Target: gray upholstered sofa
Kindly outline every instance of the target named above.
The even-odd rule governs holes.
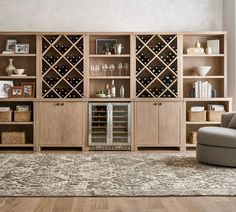
[[[236,167],[236,129],[235,125],[236,119],[236,112],[229,112],[223,114],[221,118],[221,127],[203,127],[198,130],[197,139],[197,160],[204,163],[216,165],[225,166]]]

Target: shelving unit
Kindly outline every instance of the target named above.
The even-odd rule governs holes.
[[[176,34],[164,35],[156,34],[146,35],[140,34],[142,35],[136,35],[136,98],[176,98],[178,95],[178,67],[177,36]]]
[[[31,82],[35,83],[35,89],[36,89],[37,85],[36,78],[37,80],[37,58],[38,54],[37,45],[37,34],[33,33],[24,33],[11,32],[7,33],[0,33],[0,81],[12,81],[14,86],[21,86],[21,83],[26,82]],[[34,110],[34,104],[35,98],[37,94],[36,90],[34,98],[23,98],[25,97],[17,98],[0,98],[0,107],[10,107],[13,112],[16,108],[16,105],[29,105],[32,111],[32,120],[29,122],[14,122],[13,116],[11,122],[0,122],[0,150],[28,150],[33,151],[35,143],[34,142],[34,118],[33,114]],[[1,132],[25,132],[26,136],[25,144],[1,144]],[[6,43],[7,39],[13,39],[17,41],[17,44],[29,44],[29,54],[2,54],[2,52],[6,50]],[[25,69],[24,75],[25,74],[28,76],[8,76],[5,70],[9,63],[9,58],[13,58],[13,65],[17,68],[21,68]]]
[[[111,86],[112,80],[115,80],[116,92],[116,96],[119,97],[119,89],[123,84],[125,92],[125,98],[130,98],[131,94],[130,79],[131,81],[131,73],[130,71],[132,67],[131,60],[131,35],[127,33],[121,34],[123,33],[114,33],[116,34],[109,33],[105,33],[99,34],[95,33],[88,36],[89,49],[89,53],[88,58],[89,58],[88,65],[87,69],[89,70],[88,90],[87,96],[90,98],[96,98],[96,93],[99,91],[104,90],[107,84]],[[97,54],[96,49],[96,44],[97,40],[101,40],[102,39],[106,40],[113,39],[118,43],[123,44],[122,54],[116,54],[112,51],[110,55],[102,54]],[[107,64],[107,66],[114,64],[115,70],[111,72],[109,69],[105,72],[101,70],[101,67],[103,64]],[[91,72],[91,65],[100,67],[100,71],[98,72]],[[117,67],[120,62],[123,67],[120,72]],[[124,71],[124,64],[128,64],[128,69]]]
[[[56,35],[43,35],[42,38],[42,96],[44,98],[83,98],[84,94],[84,68],[83,35],[65,35],[60,34]]]
[[[232,111],[232,103],[230,98],[226,98],[227,96],[227,66],[226,49],[227,45],[226,40],[226,32],[220,33],[189,33],[183,35],[183,49],[182,56],[183,72],[181,77],[183,80],[183,96],[185,101],[186,107],[186,111],[190,110],[190,107],[195,106],[204,106],[207,111],[208,104],[221,104],[225,106],[225,111]],[[195,81],[206,81],[210,83],[216,91],[216,98],[190,98],[190,93],[192,88]],[[207,44],[207,40],[219,40],[220,45],[219,48],[219,54],[215,54],[191,55],[185,54],[185,50],[190,47],[194,47],[195,43],[198,39],[201,44],[202,48],[206,48]],[[201,127],[206,126],[220,126],[220,122],[190,122],[186,120],[185,124],[186,132],[186,148],[191,147],[195,147],[195,144],[190,144],[190,136],[191,132],[196,131]],[[212,67],[206,76],[197,76],[197,75],[192,68],[196,66],[212,66]]]
[[[6,32],[0,34],[0,80],[11,81],[17,86],[24,82],[34,82],[36,90],[34,98],[0,98],[0,106],[9,106],[13,109],[18,105],[30,105],[32,109],[32,120],[28,122],[0,122],[0,132],[17,130],[26,132],[26,144],[20,145],[6,145],[0,144],[0,149],[24,149],[38,151],[49,149],[83,150],[88,149],[88,108],[89,103],[112,104],[131,104],[130,119],[130,139],[127,145],[128,149],[137,150],[141,148],[177,148],[181,150],[196,147],[189,143],[191,131],[196,131],[203,126],[219,126],[221,122],[189,122],[186,118],[186,112],[193,106],[204,106],[206,109],[208,104],[223,104],[226,111],[232,111],[232,99],[227,97],[227,45],[226,32],[174,33],[135,32],[107,33],[55,32],[34,33]],[[205,49],[207,40],[220,40],[220,54],[189,55],[184,50],[195,45],[197,39]],[[190,98],[190,92],[195,81],[209,81],[216,91],[216,98]],[[122,146],[121,137],[128,137],[122,126],[122,121],[126,116],[125,111],[122,117],[114,111],[113,118],[113,126],[109,131],[116,140],[117,144]],[[111,39],[116,40],[118,44],[124,44],[120,55],[111,50],[111,54],[96,51],[96,44],[99,39],[107,40]],[[18,43],[29,43],[29,54],[1,54],[6,48],[6,39],[16,39]],[[104,90],[107,84],[111,86],[112,79],[115,81],[116,91],[116,98],[100,98],[95,94],[99,91]],[[24,68],[27,76],[7,76],[5,69],[12,57],[15,68]],[[194,66],[213,66],[206,76],[197,76],[193,70]],[[105,64],[109,65],[114,64],[115,70],[111,71],[100,68]],[[103,133],[102,126],[93,126],[99,136]],[[118,63],[128,64],[128,69],[118,70]],[[124,98],[120,98],[119,91],[123,84],[125,92]],[[100,71],[91,71],[91,65],[99,66]],[[103,117],[94,115],[93,121]]]

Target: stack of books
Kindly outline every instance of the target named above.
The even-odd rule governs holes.
[[[190,109],[191,112],[200,112],[205,111],[205,107],[203,106],[192,106]]]
[[[214,111],[218,111],[221,112],[225,111],[225,109],[224,105],[210,104],[208,106],[208,110]]]
[[[3,112],[10,111],[10,107],[0,107],[0,112]]]
[[[211,98],[212,96],[213,87],[212,86],[209,82],[205,81],[196,81],[194,84],[194,97],[197,98]]]
[[[17,111],[29,111],[30,110],[30,106],[28,105],[17,105],[16,108]]]

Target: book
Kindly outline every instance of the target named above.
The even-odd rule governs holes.
[[[217,111],[223,111],[221,112],[225,111],[225,109],[224,105],[212,104],[208,104],[208,110]]]
[[[16,108],[17,111],[29,111],[30,110],[30,106],[28,105],[17,105]]]
[[[216,39],[218,40],[207,40],[207,46],[209,46],[212,50],[212,54],[220,54],[220,40]]]
[[[0,107],[0,112],[10,111],[10,107]]]
[[[205,107],[203,106],[192,106],[190,110],[190,111],[194,112],[198,112],[206,110],[205,109]]]

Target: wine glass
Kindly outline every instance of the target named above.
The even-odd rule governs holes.
[[[114,64],[110,64],[108,68],[108,69],[111,73],[111,77],[113,74],[112,73],[115,69],[115,65]]]
[[[119,72],[119,76],[123,75],[122,74],[121,71],[122,73],[123,66],[121,62],[119,63],[118,64],[117,68]]]
[[[90,66],[91,75],[92,77],[95,70],[95,66],[93,65]]]
[[[95,65],[95,72],[97,73],[97,77],[98,75],[100,70],[100,66],[99,65]]]
[[[126,72],[127,77],[128,76],[129,64],[130,63],[124,63],[124,67],[123,67]]]
[[[103,64],[101,67],[102,71],[104,71],[104,76],[106,76],[106,72],[108,69],[108,65],[107,64]]]

